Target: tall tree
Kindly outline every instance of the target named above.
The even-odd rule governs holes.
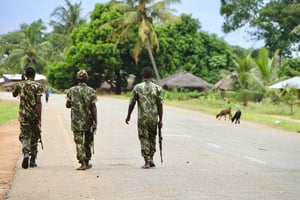
[[[117,37],[118,39],[116,43],[117,46],[121,41],[126,40],[128,36],[132,33],[137,33],[137,38],[133,52],[133,56],[136,63],[139,61],[139,56],[142,51],[144,47],[146,48],[153,67],[155,72],[156,77],[159,81],[160,78],[152,50],[152,46],[156,46],[157,50],[159,50],[159,43],[157,35],[154,29],[154,22],[161,23],[166,23],[175,22],[178,18],[171,14],[173,10],[167,7],[173,3],[180,3],[180,0],[162,0],[158,1],[152,0],[127,0],[123,2],[119,2],[112,0],[110,3],[114,9],[120,10],[124,15],[119,18],[108,23],[110,25],[117,24],[117,28],[112,32],[111,37]]]
[[[69,0],[65,0],[66,6],[67,7],[62,6],[59,6],[54,9],[50,16],[51,17],[56,18],[56,20],[52,20],[50,21],[50,25],[54,27],[54,32],[62,34],[65,34],[69,35],[73,30],[73,29],[86,22],[86,20],[85,19],[81,17],[81,9],[82,11],[81,5],[81,1],[79,4],[75,3],[74,6]]]
[[[236,97],[239,100],[243,101],[245,106],[248,102],[250,100],[254,100],[261,99],[263,95],[264,91],[264,88],[262,84],[256,76],[254,72],[256,66],[254,61],[250,54],[246,57],[242,58],[236,57],[235,71],[232,76],[233,80],[234,88],[238,90]]]
[[[277,77],[277,72],[276,74],[279,65],[278,60],[278,55],[279,51],[276,51],[273,56],[273,57],[270,58],[269,56],[269,52],[266,48],[263,48],[259,50],[258,58],[254,60],[256,64],[256,68],[258,72],[258,76],[263,84],[265,86],[269,86],[270,84],[275,82]]]
[[[11,72],[17,73],[21,73],[24,71],[24,67],[31,66],[35,68],[38,73],[44,73],[47,71],[46,67],[47,63],[46,59],[51,51],[51,47],[50,43],[44,40],[42,30],[47,29],[43,24],[42,20],[38,20],[37,22],[34,22],[30,25],[23,25],[24,28],[23,37],[19,42],[12,45],[11,50],[8,54],[9,55],[5,61],[4,65],[9,68]]]

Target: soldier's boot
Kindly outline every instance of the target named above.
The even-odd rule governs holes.
[[[26,152],[25,151],[22,163],[22,168],[27,169],[28,168],[29,160],[29,154],[30,153]]]
[[[150,163],[148,158],[144,158],[145,162],[145,164],[140,168],[145,169],[149,169],[150,167]]]
[[[87,166],[85,162],[82,162],[80,167],[76,169],[79,170],[86,170],[87,168]]]
[[[88,169],[92,168],[92,164],[90,163],[89,162],[87,159],[86,164],[86,169]]]
[[[155,167],[156,166],[153,160],[153,156],[151,156],[149,162],[150,167]]]
[[[30,158],[30,164],[29,164],[31,168],[37,167],[36,160],[36,156],[34,155],[33,154]]]

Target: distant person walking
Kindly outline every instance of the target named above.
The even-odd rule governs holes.
[[[66,97],[66,107],[71,109],[71,128],[73,132],[74,136],[74,140],[76,144],[77,158],[81,166],[76,170],[85,170],[91,168],[92,166],[89,162],[91,159],[92,154],[91,149],[92,147],[93,137],[91,129],[96,130],[97,126],[97,109],[96,104],[97,98],[95,90],[86,84],[88,76],[87,72],[84,70],[80,70],[77,74],[78,85],[71,87],[68,91]]]
[[[19,119],[21,132],[19,136],[19,140],[21,141],[22,145],[22,151],[24,155],[22,163],[22,168],[27,169],[29,164],[30,167],[37,167],[36,161],[38,149],[38,143],[39,137],[41,133],[41,116],[42,108],[41,97],[43,93],[43,87],[39,83],[34,81],[35,75],[35,71],[32,67],[28,67],[25,71],[25,80],[17,84],[12,93],[14,97],[20,96],[19,115]],[[30,162],[28,161],[30,157]]]
[[[45,94],[45,100],[47,104],[49,100],[49,91],[50,90],[46,89]]]
[[[125,120],[126,124],[129,124],[131,114],[137,101],[138,107],[138,136],[140,141],[141,147],[141,154],[144,159],[145,163],[142,167],[143,169],[147,169],[151,167],[155,167],[155,164],[153,160],[153,157],[156,151],[156,144],[157,126],[162,129],[163,107],[163,99],[162,88],[151,81],[153,70],[149,67],[145,67],[142,73],[144,81],[134,86],[128,109],[127,116]]]

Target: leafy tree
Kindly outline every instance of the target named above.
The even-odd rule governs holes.
[[[181,0],[162,0],[158,1],[152,0],[127,0],[123,2],[119,2],[112,0],[111,3],[113,8],[119,10],[124,14],[120,17],[108,23],[107,25],[117,24],[117,28],[112,32],[111,37],[117,37],[116,45],[118,45],[122,40],[126,40],[129,35],[134,32],[137,34],[137,39],[134,47],[133,54],[134,59],[137,64],[139,60],[139,56],[142,51],[144,47],[146,48],[157,78],[159,80],[160,78],[154,57],[152,52],[152,48],[155,44],[158,51],[159,45],[158,38],[155,31],[153,22],[161,23],[172,22],[176,20],[176,17],[172,15],[171,10],[167,7],[172,3],[179,3]]]
[[[98,27],[115,17],[118,13],[115,11],[110,10],[108,5],[97,4],[91,15],[91,22],[76,29],[71,33],[70,38],[71,45],[66,52],[65,62],[59,62],[52,66],[48,78],[51,84],[55,84],[59,86],[59,89],[66,89],[76,82],[76,72],[80,69],[84,69],[88,71],[89,77],[88,84],[95,88],[99,87],[103,81],[113,82],[115,70],[120,69],[122,62],[118,51],[113,52],[115,41],[107,42],[107,38],[109,31],[113,27],[108,27],[99,32]],[[53,74],[58,71],[66,72],[68,73],[59,73],[54,75],[60,80],[67,80],[67,84],[57,84]],[[67,76],[71,75],[71,79]]]
[[[291,77],[298,76],[300,76],[300,58],[286,58],[288,59],[284,59],[281,66],[280,67],[278,71],[278,76],[284,79]]]
[[[42,20],[38,20],[37,22],[34,22],[30,25],[23,25],[24,29],[22,33],[22,37],[17,39],[20,41],[15,42],[7,47],[7,53],[8,57],[5,61],[4,66],[12,72],[17,73],[21,73],[24,71],[24,67],[31,66],[35,68],[38,73],[44,73],[48,70],[46,69],[47,63],[46,59],[51,51],[51,47],[50,43],[44,40],[42,30],[45,30],[46,28],[43,24]]]
[[[249,33],[258,40],[263,39],[267,48],[273,53],[278,49],[281,49],[281,55],[290,55],[292,45],[298,45],[300,39],[299,35],[292,32],[299,23],[300,11],[299,13],[300,5],[299,1],[287,0],[270,1],[256,0],[222,0],[220,12],[224,17],[225,21],[223,25],[223,29],[225,33],[233,31],[245,26],[249,26],[256,29],[254,31]]]
[[[217,82],[221,77],[221,72],[226,71],[228,72],[233,71],[234,67],[233,63],[232,48],[223,40],[214,35],[201,31],[201,25],[198,19],[193,19],[190,15],[182,14],[180,17],[180,23],[167,25],[161,25],[156,27],[156,30],[160,39],[160,53],[155,55],[158,65],[161,66],[159,71],[163,76],[167,76],[179,70],[186,71],[198,76],[211,83]]]

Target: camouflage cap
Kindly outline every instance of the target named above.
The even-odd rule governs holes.
[[[77,79],[83,79],[88,77],[88,75],[86,71],[87,70],[79,70],[77,73]]]

